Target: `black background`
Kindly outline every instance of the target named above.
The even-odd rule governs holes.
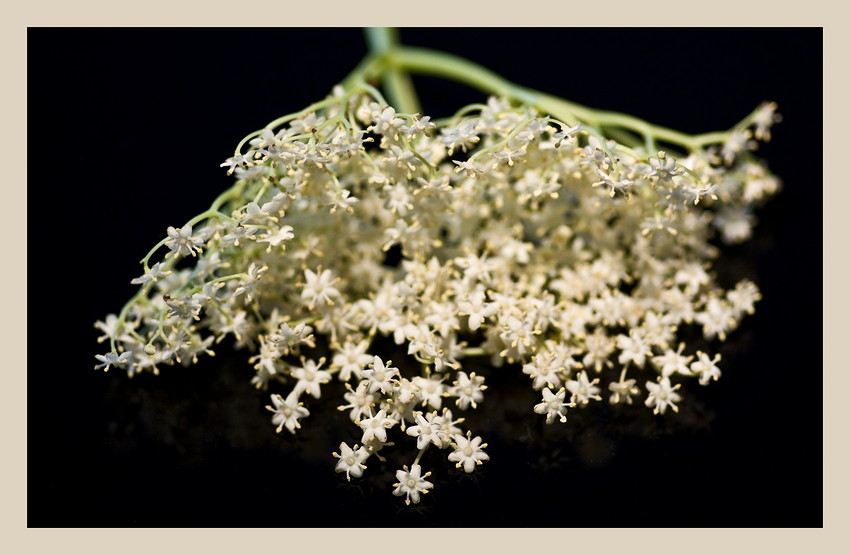
[[[312,401],[299,435],[275,434],[267,411],[268,395],[250,387],[249,353],[222,346],[195,367],[164,367],[161,377],[94,371],[95,355],[107,351],[92,323],[119,309],[136,289],[128,281],[141,273],[138,261],[166,232],[204,209],[232,181],[219,166],[242,136],[323,97],[366,53],[360,29],[29,29],[28,34],[28,234],[52,250],[31,257],[33,287],[29,308],[59,317],[28,319],[28,527],[198,526],[267,527],[427,526],[566,527],[822,527],[822,240],[822,30],[810,29],[402,29],[404,43],[446,50],[487,66],[512,81],[593,107],[624,112],[688,133],[728,129],[765,99],[777,101],[784,118],[760,152],[784,183],[784,191],[764,207],[752,242],[725,250],[715,269],[725,287],[746,276],[760,285],[764,299],[728,341],[705,346],[723,355],[723,379],[706,388],[687,381],[681,413],[656,417],[644,406],[610,409],[606,403],[570,412],[568,424],[547,426],[531,410],[538,397],[518,368],[469,368],[487,376],[490,387],[479,410],[466,412],[468,427],[488,441],[491,459],[470,476],[454,470],[441,451],[429,450],[421,463],[437,486],[418,506],[408,507],[391,493],[395,470],[414,456],[403,439],[385,464],[371,459],[363,479],[349,483],[333,471],[338,442],[359,440],[346,414]],[[437,118],[484,97],[468,88],[435,79],[415,78],[425,113]],[[332,383],[322,395],[341,399],[342,388]],[[62,296],[41,294],[44,284],[64,290]],[[44,353],[44,334],[54,337],[49,353]]]

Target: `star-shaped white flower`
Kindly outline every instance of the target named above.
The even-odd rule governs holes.
[[[381,409],[375,416],[355,422],[362,428],[363,432],[361,443],[367,443],[373,436],[383,443],[387,441],[386,431],[391,428],[399,421],[388,417],[386,409]]]
[[[659,377],[658,383],[647,382],[646,387],[649,392],[649,396],[645,403],[647,407],[654,407],[653,414],[664,414],[668,405],[672,408],[674,412],[678,412],[678,408],[675,403],[681,401],[681,396],[674,392],[681,387],[681,383],[672,387],[669,378],[665,377]]]
[[[489,456],[482,450],[487,446],[486,442],[482,444],[482,437],[471,438],[471,431],[467,431],[467,437],[459,436],[455,436],[455,442],[451,445],[456,449],[447,456],[449,460],[457,463],[456,468],[463,468],[466,473],[471,473],[477,465],[481,465],[483,460],[489,460]]]
[[[589,381],[585,371],[582,371],[579,375],[577,380],[571,380],[566,383],[566,388],[572,393],[571,402],[575,403],[577,401],[584,405],[588,404],[590,399],[601,400],[601,398],[598,394],[601,389],[595,385],[599,382],[599,378]]]
[[[625,178],[621,179],[618,173],[616,172],[610,175],[601,169],[597,169],[597,173],[600,180],[591,185],[595,187],[602,185],[608,186],[610,189],[609,196],[614,197],[617,190],[622,192],[627,199],[631,197],[630,196],[626,189],[635,184],[634,182]]]
[[[363,463],[370,455],[369,451],[364,447],[359,447],[355,444],[353,448],[350,447],[344,442],[340,444],[340,453],[333,452],[333,456],[339,459],[335,468],[335,472],[345,472],[347,480],[350,481],[352,475],[357,478],[362,476],[363,470],[367,468]]]
[[[309,416],[309,411],[302,406],[304,404],[298,402],[298,396],[295,391],[292,391],[285,400],[279,395],[273,395],[271,396],[274,407],[270,406],[266,406],[267,410],[274,412],[272,423],[278,425],[276,432],[280,432],[285,426],[293,435],[296,429],[301,427],[297,420]]]
[[[575,406],[574,402],[566,403],[565,401],[566,389],[562,387],[557,393],[553,393],[552,389],[548,388],[544,388],[542,392],[543,397],[543,401],[534,407],[534,411],[539,414],[546,414],[546,424],[552,424],[557,416],[562,423],[566,422],[566,408]]]
[[[396,488],[392,494],[399,496],[406,495],[405,503],[409,505],[411,501],[418,504],[420,500],[420,493],[428,493],[429,489],[433,488],[433,484],[425,480],[432,473],[428,472],[423,475],[421,473],[421,468],[418,464],[414,464],[410,470],[405,464],[402,470],[398,470],[396,474],[398,483],[392,485]]]
[[[326,269],[318,275],[309,269],[305,269],[305,277],[307,281],[303,288],[301,297],[309,302],[308,308],[312,310],[317,303],[332,306],[334,303],[332,299],[340,296],[340,292],[332,286],[337,281],[333,279],[331,271]]]
[[[415,414],[416,425],[407,428],[406,433],[417,438],[417,448],[421,450],[425,448],[429,443],[434,443],[438,448],[442,448],[445,437],[441,432],[441,427],[439,422],[435,425],[434,420],[437,415],[436,411],[425,416],[420,413]]]
[[[609,384],[609,389],[612,393],[608,400],[612,404],[617,404],[623,399],[628,405],[632,405],[632,395],[636,395],[641,391],[635,386],[636,380],[634,379],[630,379],[619,382],[613,382]]]
[[[294,390],[299,396],[301,392],[305,392],[318,400],[321,396],[320,386],[329,382],[332,375],[328,372],[320,369],[326,360],[324,357],[320,358],[317,365],[316,361],[302,357],[302,367],[292,369],[292,374],[298,381],[295,386]]]
[[[707,385],[712,379],[717,380],[721,377],[721,371],[715,364],[720,360],[721,356],[718,352],[715,356],[713,360],[708,357],[709,356],[701,351],[697,351],[698,360],[691,364],[691,369],[694,374],[698,374],[700,376],[699,381],[701,385]]]
[[[398,368],[389,366],[392,361],[388,360],[386,366],[378,356],[374,356],[370,365],[370,369],[362,371],[363,377],[369,380],[369,389],[371,393],[379,390],[383,393],[393,390],[393,380],[399,373]]]

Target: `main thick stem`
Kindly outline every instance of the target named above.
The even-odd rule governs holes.
[[[382,76],[383,83],[387,94],[395,108],[402,113],[413,114],[421,112],[421,107],[410,75],[395,67],[388,67]],[[366,28],[364,30],[370,54],[376,57],[380,57],[400,47],[398,30],[393,28]]]

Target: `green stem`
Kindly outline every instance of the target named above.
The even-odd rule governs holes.
[[[478,64],[453,55],[422,48],[397,46],[387,50],[381,55],[368,56],[344,82],[350,85],[359,80],[377,79],[392,71],[402,71],[451,79],[477,89],[487,94],[503,96],[514,102],[535,107],[545,113],[568,120],[581,121],[584,128],[592,132],[596,126],[610,126],[619,127],[641,134],[652,142],[659,140],[687,147],[694,150],[702,146],[725,141],[729,135],[728,130],[697,135],[689,135],[654,125],[633,116],[614,112],[596,110],[544,93],[516,85]]]
[[[413,463],[415,465],[419,464],[420,461],[424,453],[428,448],[430,445],[430,443],[420,450],[415,459]]]
[[[421,113],[421,107],[410,75],[403,71],[395,68],[388,68],[381,78],[391,103],[397,111],[410,114]],[[399,47],[399,41],[398,30],[394,28],[372,27],[364,29],[369,52],[379,57],[392,50]]]

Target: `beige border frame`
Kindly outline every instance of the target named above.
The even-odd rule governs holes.
[[[18,423],[26,410],[26,358],[18,346],[26,342],[26,326],[10,317],[28,313],[19,289],[26,291],[27,276],[16,262],[27,257],[26,241],[14,240],[8,248],[21,256],[4,258],[3,278],[13,302],[2,320],[4,366],[11,382],[4,387],[1,406],[4,434],[14,446],[3,459],[2,542],[11,553],[83,552],[91,554],[104,553],[196,552],[213,553],[257,552],[264,548],[284,550],[301,548],[306,552],[356,549],[360,540],[377,549],[438,546],[447,552],[476,547],[507,553],[532,546],[576,552],[583,548],[604,552],[631,549],[715,553],[719,549],[741,552],[797,553],[802,552],[827,553],[838,552],[840,523],[849,521],[844,499],[848,484],[841,393],[848,391],[848,379],[836,346],[845,341],[846,293],[824,302],[824,369],[830,368],[830,385],[824,392],[824,454],[824,528],[812,530],[778,529],[656,529],[564,530],[547,529],[437,530],[423,534],[400,529],[374,530],[313,530],[27,529],[27,430]],[[414,4],[332,2],[310,3],[279,2],[258,7],[217,0],[151,0],[135,3],[98,0],[68,1],[45,0],[5,7],[2,27],[3,123],[2,144],[6,159],[7,214],[12,228],[26,229],[26,188],[14,185],[26,182],[26,150],[21,148],[27,137],[26,96],[26,26],[258,26],[272,20],[284,25],[409,25],[432,26],[520,25],[535,26],[556,24],[594,26],[675,25],[805,26],[824,27],[824,112],[831,115],[823,133],[834,140],[824,142],[824,165],[838,153],[836,131],[847,118],[847,112],[835,109],[847,79],[846,70],[828,71],[848,51],[847,36],[835,22],[849,20],[835,1],[815,0],[806,3],[750,2],[715,0],[704,5],[658,5],[610,0],[601,4],[569,3],[563,0],[534,0],[518,5],[437,0]],[[824,291],[837,294],[840,274],[845,269],[842,221],[836,212],[847,203],[848,187],[834,184],[824,199]],[[795,391],[789,386],[787,418],[794,418]],[[49,256],[49,246],[34,245],[34,252]]]

